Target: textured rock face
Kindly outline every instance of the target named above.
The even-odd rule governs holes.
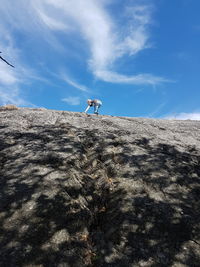
[[[85,115],[80,113],[33,109],[19,109],[17,110],[0,110],[0,266],[114,266],[200,266],[200,125],[199,121],[170,121],[136,118]]]

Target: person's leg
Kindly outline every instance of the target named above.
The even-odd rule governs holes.
[[[94,114],[98,114],[98,105],[94,105]]]
[[[100,104],[96,104],[94,107],[94,113],[98,115],[98,110],[101,105]]]

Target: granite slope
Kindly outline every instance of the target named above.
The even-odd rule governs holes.
[[[0,266],[103,266],[108,267],[131,266],[200,266],[200,121],[172,121],[152,119],[88,115],[81,113],[40,109],[22,109],[0,109]]]

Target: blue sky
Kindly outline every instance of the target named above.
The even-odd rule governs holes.
[[[86,107],[86,98],[97,98],[102,100],[101,114],[120,116],[160,118],[195,119],[200,119],[200,19],[199,15],[200,7],[200,1],[195,0],[73,0],[2,0],[0,12],[0,49],[2,56],[15,66],[14,69],[0,61],[0,105],[9,104],[30,107],[42,107],[50,109],[74,111],[82,112]]]

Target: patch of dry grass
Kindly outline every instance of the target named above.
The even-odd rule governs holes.
[[[18,110],[19,108],[17,106],[10,104],[8,105],[0,106],[0,110]]]

